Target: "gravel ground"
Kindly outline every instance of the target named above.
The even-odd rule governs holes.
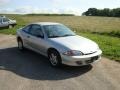
[[[52,68],[49,64],[47,58],[29,50],[24,51],[26,52],[21,52],[17,49],[17,45],[15,36],[9,35],[0,35],[0,90],[120,90],[120,63],[113,61],[103,57],[101,61],[96,63],[92,65],[81,67],[76,67],[64,66],[60,68]]]

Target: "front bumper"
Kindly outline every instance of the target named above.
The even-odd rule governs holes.
[[[64,64],[72,66],[82,66],[91,64],[100,60],[101,58],[102,51],[100,50],[96,51],[98,52],[88,55],[78,56],[68,56],[61,54],[62,62]]]

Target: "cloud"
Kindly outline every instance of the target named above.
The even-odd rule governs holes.
[[[41,9],[37,7],[27,6],[23,6],[25,7],[21,7],[14,10],[14,12],[20,14],[33,13],[49,13],[50,10],[48,9]]]
[[[55,10],[52,11],[57,11],[59,13],[70,14],[81,15],[81,11],[80,13],[81,10],[72,6],[68,6],[71,4],[69,3],[74,3],[74,0],[51,0],[53,5],[55,9]],[[64,7],[61,11],[61,9],[58,9],[62,7]],[[65,6],[66,6],[67,7],[65,7]]]
[[[55,8],[58,8],[62,6],[62,5],[66,5],[67,4],[71,1],[73,0],[51,0],[52,3]]]
[[[3,5],[5,5],[9,3],[11,1],[9,0],[0,0],[0,6]]]
[[[53,14],[51,13],[66,14],[70,14],[81,15],[80,10],[77,10],[79,9],[72,7],[68,7],[68,6],[65,5],[70,5],[68,4],[74,0],[51,0],[51,1],[53,8],[42,8],[42,9],[38,7],[34,6],[27,5],[18,7],[17,8],[13,7],[15,8],[9,8],[9,7],[5,9],[6,8],[1,8],[0,11],[0,13],[11,14],[19,14],[34,13],[48,13]],[[9,4],[11,0],[0,0],[0,6],[4,6]],[[63,7],[65,6],[66,6],[66,7]]]
[[[81,14],[81,10],[76,8],[67,8],[65,9],[64,9],[63,13],[66,14],[74,14],[80,16]]]
[[[57,3],[57,4],[61,3],[65,3],[70,1],[72,0],[52,0],[53,3]]]
[[[38,13],[49,14],[47,13],[52,14],[70,14],[81,15],[80,10],[75,8],[71,8],[61,9],[56,9],[58,8],[51,9],[47,8],[41,9],[37,7],[33,7],[28,5],[29,6],[20,7],[15,9],[7,8],[9,9],[4,9],[0,10],[0,13],[9,14],[26,14],[33,13],[40,14]]]

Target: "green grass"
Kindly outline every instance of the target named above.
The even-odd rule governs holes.
[[[8,15],[8,17],[12,18],[17,20],[17,24],[14,28],[10,29],[8,29],[0,30],[0,33],[9,34],[16,34],[16,30],[21,27],[29,23],[37,22],[41,21],[58,22],[62,23],[68,26],[74,30],[75,30],[77,34],[82,35],[82,36],[90,38],[92,40],[93,40],[98,43],[103,52],[103,56],[105,56],[113,60],[119,60],[120,62],[120,18],[104,17],[86,17],[70,16],[29,16],[13,15]]]
[[[98,43],[100,48],[101,48],[103,52],[103,56],[105,56],[111,59],[116,60],[120,60],[120,38],[108,36],[106,35],[101,35],[89,33],[79,33],[79,35],[81,35],[85,37],[90,38],[92,40],[93,40]]]

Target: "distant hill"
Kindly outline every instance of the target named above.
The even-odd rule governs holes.
[[[31,16],[76,16],[73,14],[26,14],[24,15]]]

